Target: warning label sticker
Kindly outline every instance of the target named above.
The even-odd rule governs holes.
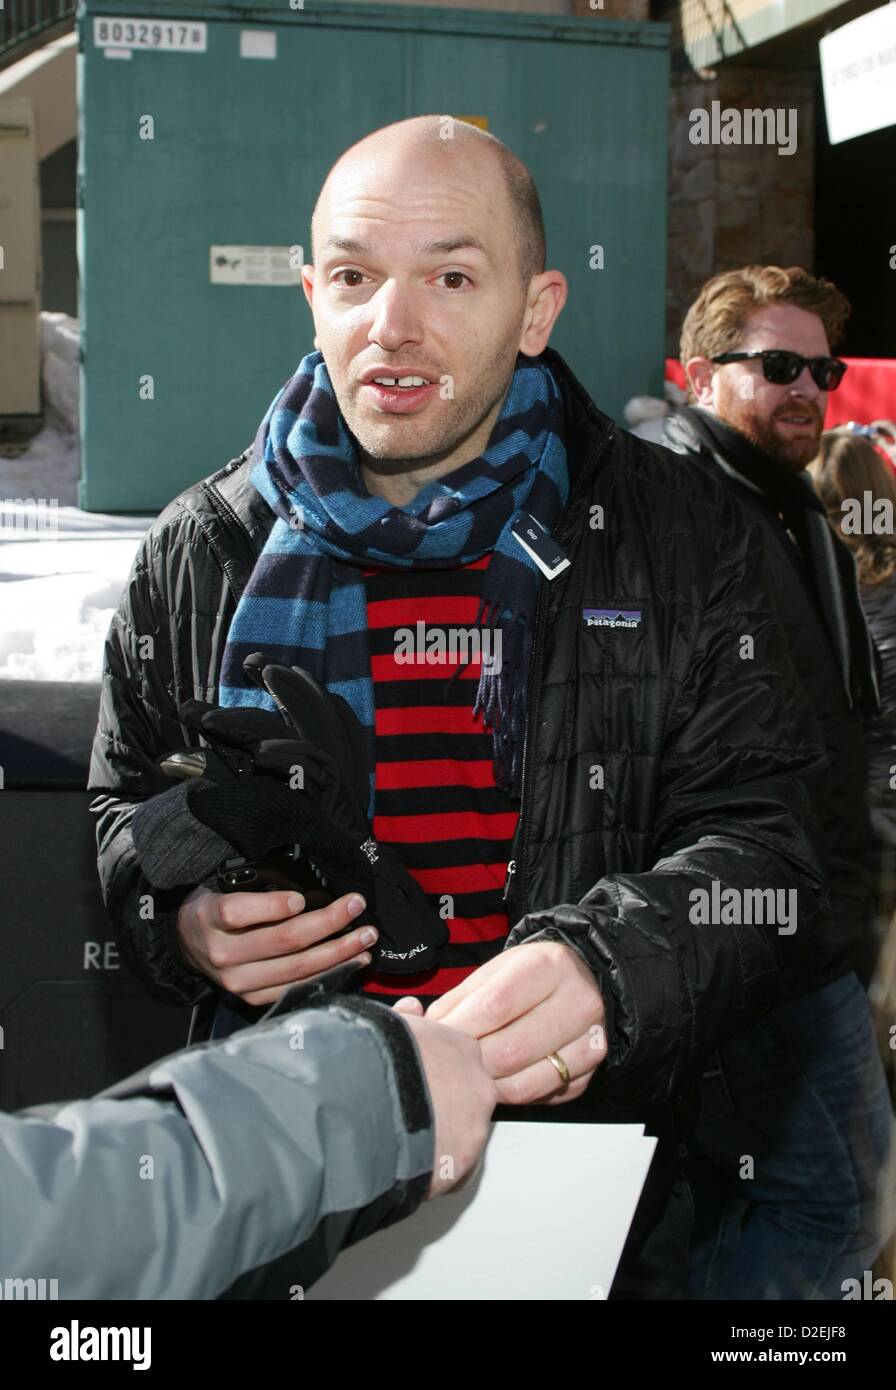
[[[228,245],[211,245],[210,250],[210,279],[212,283],[239,285],[287,285],[295,287],[299,284],[303,256],[302,246]]]

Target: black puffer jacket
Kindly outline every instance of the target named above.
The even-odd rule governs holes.
[[[584,1099],[587,1118],[644,1120],[662,1139],[632,1237],[636,1244],[655,1226],[669,1192],[675,1155],[672,1110],[703,1056],[788,994],[814,988],[843,972],[842,938],[833,928],[819,864],[820,844],[811,806],[828,771],[820,739],[764,586],[762,536],[718,483],[620,429],[597,409],[555,352],[544,354],[563,390],[572,491],[557,537],[572,565],[540,592],[532,666],[524,783],[510,899],[511,945],[546,929],[569,934],[594,968],[607,1004],[609,1054]],[[171,503],[145,537],[107,641],[103,697],[91,771],[103,889],[124,957],[156,996],[178,1002],[195,999],[203,984],[178,955],[175,906],[150,895],[135,859],[129,827],[136,801],[169,787],[152,766],[159,753],[191,739],[175,718],[177,702],[193,697],[214,700],[227,627],[274,517],[249,483],[245,454]],[[799,916],[796,932],[782,935],[774,924],[697,925],[691,920],[694,889],[710,892],[715,879],[724,887],[796,890]],[[588,609],[633,610],[640,615],[634,627],[588,625]],[[740,659],[744,633],[755,639],[753,659]]]
[[[867,621],[881,658],[880,712],[867,717],[865,723],[868,757],[868,795],[871,826],[870,860],[874,884],[879,931],[883,930],[896,906],[896,882],[893,877],[896,858],[896,808],[891,787],[892,769],[896,768],[896,575],[880,584],[860,589],[862,602]]]
[[[865,722],[868,753],[868,777],[869,799],[878,840],[892,849],[896,849],[896,809],[890,785],[891,769],[896,763],[896,575],[881,584],[861,589],[862,605],[882,661],[881,706],[879,714],[868,717]]]
[[[834,920],[841,939],[843,958],[854,964],[861,959],[870,925],[870,880],[867,857],[870,829],[866,797],[866,757],[861,712],[849,708],[838,664],[802,560],[772,502],[729,470],[738,464],[728,458],[729,471],[723,471],[716,454],[699,431],[699,412],[685,408],[668,419],[663,441],[683,453],[691,464],[710,471],[736,498],[761,531],[773,595],[790,642],[794,663],[810,700],[828,754],[829,772],[818,809],[825,840],[825,861]],[[834,545],[843,544],[833,535]]]

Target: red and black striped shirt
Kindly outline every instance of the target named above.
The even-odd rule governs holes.
[[[372,829],[377,840],[393,847],[449,927],[449,942],[441,950],[438,969],[401,976],[371,972],[363,988],[366,993],[392,1000],[407,993],[419,996],[424,1004],[455,987],[474,970],[500,952],[509,930],[503,895],[510,850],[519,808],[494,782],[492,737],[472,710],[481,669],[478,652],[453,683],[448,681],[462,662],[427,664],[398,660],[400,629],[418,632],[417,623],[443,631],[474,628],[482,581],[490,556],[453,570],[364,569],[375,713],[375,815]]]

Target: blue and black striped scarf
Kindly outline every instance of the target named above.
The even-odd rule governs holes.
[[[504,404],[483,454],[440,479],[426,484],[410,504],[398,507],[366,491],[354,440],[341,415],[321,352],[311,352],[276,395],[260,424],[253,446],[251,481],[278,516],[233,616],[224,653],[219,694],[220,704],[273,706],[269,696],[250,684],[241,667],[246,655],[261,650],[277,663],[302,666],[349,703],[367,735],[371,792],[368,814],[373,815],[374,711],[363,567],[452,569],[490,554],[476,624],[501,628],[501,660],[493,670],[483,662],[474,708],[492,731],[497,785],[518,794],[526,713],[526,686],[539,571],[510,530],[522,507],[549,532],[558,521],[569,492],[562,403],[556,381],[540,359],[519,356]]]

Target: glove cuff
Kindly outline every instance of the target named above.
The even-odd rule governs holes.
[[[199,884],[212,873],[223,859],[233,854],[233,846],[195,816],[190,807],[190,795],[200,788],[213,785],[201,779],[182,783],[140,804],[135,812],[131,825],[134,848],[145,876],[154,887],[164,889]]]

